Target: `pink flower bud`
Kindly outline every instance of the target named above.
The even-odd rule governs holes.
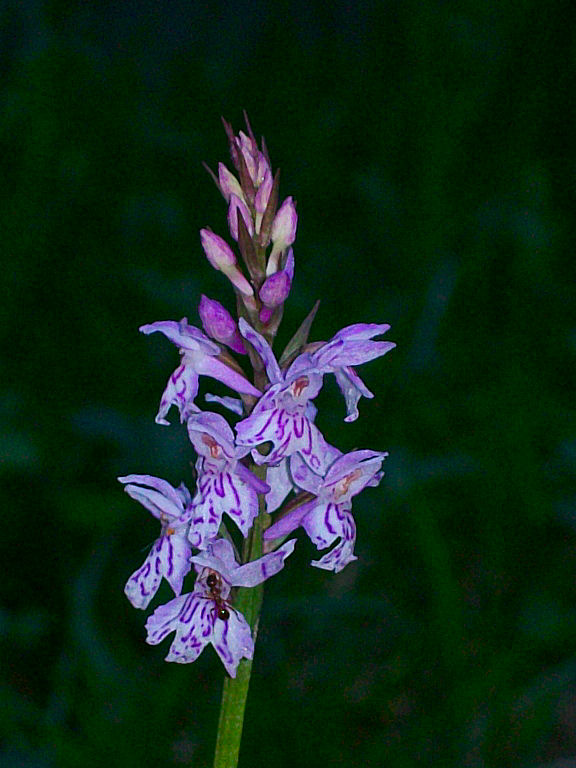
[[[242,198],[243,196],[242,190],[239,182],[236,178],[223,163],[219,163],[218,170],[218,174],[220,190],[228,202],[232,194]]]
[[[268,204],[273,184],[273,178],[269,169],[267,169],[262,182],[257,191],[254,203],[257,213],[263,214]]]
[[[255,188],[258,188],[262,183],[265,177],[266,173],[271,171],[268,164],[262,152],[258,149],[257,144],[247,135],[241,130],[236,140],[237,147],[242,154],[245,163],[249,174]]]
[[[210,299],[202,294],[198,310],[203,327],[207,335],[219,342],[225,344],[235,351],[241,354],[245,354],[246,350],[242,338],[239,333],[235,320],[222,304],[215,300]]]
[[[274,308],[284,303],[289,294],[292,282],[294,270],[294,260],[292,247],[290,248],[285,267],[281,270],[273,274],[266,279],[259,292],[259,297],[265,307]]]
[[[295,205],[290,195],[282,204],[277,212],[272,225],[271,236],[274,246],[274,250],[282,250],[293,243],[295,239],[297,223],[297,217]]]
[[[209,261],[215,269],[224,271],[228,268],[236,264],[236,258],[233,252],[226,242],[219,236],[207,229],[201,229],[200,231],[202,246]]]
[[[202,229],[200,232],[202,244],[206,255],[211,264],[214,268],[223,272],[237,289],[242,293],[246,300],[253,299],[254,293],[253,288],[236,264],[236,258],[233,252],[226,242],[219,236],[207,229]]]
[[[230,203],[228,213],[228,223],[230,232],[234,240],[238,241],[238,211],[240,212],[250,236],[253,236],[254,232],[254,227],[251,215],[249,210],[243,199],[240,199],[236,194],[232,194],[229,201]]]

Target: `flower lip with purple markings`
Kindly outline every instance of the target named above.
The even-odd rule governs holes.
[[[264,442],[272,442],[272,450],[265,457],[255,451],[252,455],[256,463],[278,464],[286,457],[299,453],[313,471],[323,474],[327,467],[326,441],[307,413],[306,405],[317,396],[322,386],[324,374],[333,372],[345,397],[348,413],[345,421],[351,421],[358,417],[357,404],[360,396],[373,397],[352,366],[380,357],[393,348],[395,343],[372,341],[373,337],[387,331],[390,327],[385,324],[359,324],[343,328],[328,342],[316,347],[315,351],[300,353],[285,372],[281,370],[269,345],[244,319],[239,319],[239,332],[249,341],[263,360],[271,384],[249,416],[236,425],[238,444],[254,448]]]
[[[183,361],[170,377],[168,384],[162,396],[159,410],[156,417],[156,423],[164,425],[170,424],[165,418],[172,405],[176,405],[180,413],[181,421],[185,421],[191,414],[200,410],[194,401],[198,391],[200,375],[208,376],[222,382],[239,393],[251,395],[257,397],[261,395],[260,391],[243,376],[218,359],[221,352],[219,345],[212,341],[199,329],[187,323],[187,319],[183,318],[180,322],[172,321],[160,321],[141,326],[140,331],[147,335],[158,331],[179,347]]]
[[[235,447],[233,430],[221,414],[206,412],[191,416],[187,422],[189,437],[199,457],[195,465],[198,475],[197,490],[184,521],[190,521],[189,540],[194,547],[203,549],[217,535],[224,514],[228,515],[236,524],[245,538],[258,512],[258,493],[269,493],[270,487],[240,462],[249,451],[247,447]]]
[[[243,336],[252,345],[263,360],[271,386],[260,399],[249,416],[236,425],[237,444],[252,449],[265,442],[273,443],[272,450],[264,456],[254,449],[252,456],[256,463],[277,465],[286,457],[299,452],[311,467],[318,472],[324,469],[327,444],[322,435],[309,416],[308,402],[316,397],[322,386],[322,374],[312,368],[309,363],[309,356],[302,355],[294,361],[286,373],[282,372],[270,347],[264,338],[243,319],[239,320],[239,329]]]
[[[368,486],[377,486],[383,474],[381,470],[382,463],[388,454],[369,450],[358,450],[339,456],[331,465],[323,478],[315,475],[301,458],[295,454],[290,461],[290,472],[294,483],[297,487],[314,494],[315,498],[290,511],[264,532],[264,539],[269,540],[286,536],[300,526],[304,527],[305,531],[318,549],[325,549],[339,539],[339,543],[318,561],[312,561],[313,566],[338,572],[355,559],[354,548],[356,533],[355,523],[351,513],[352,498]]]
[[[172,632],[176,633],[165,660],[183,663],[195,661],[207,644],[212,644],[231,677],[235,677],[238,664],[242,658],[252,659],[254,646],[250,628],[243,615],[236,610],[228,600],[231,588],[236,586],[253,587],[280,571],[286,558],[293,551],[295,540],[288,541],[274,552],[240,566],[236,561],[231,543],[224,539],[218,539],[210,544],[205,551],[192,558],[198,576],[192,593],[183,595],[156,609],[146,622],[147,642],[154,645],[159,643]]]
[[[188,526],[179,522],[191,507],[191,495],[183,484],[174,489],[167,481],[148,475],[131,474],[117,479],[125,485],[125,491],[132,498],[138,501],[162,523],[162,534],[154,543],[143,565],[130,576],[125,587],[125,594],[135,608],[145,609],[158,590],[162,578],[166,579],[176,595],[180,595],[184,578],[191,569],[190,561],[191,549],[187,536]]]

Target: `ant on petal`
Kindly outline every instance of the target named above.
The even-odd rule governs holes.
[[[229,619],[230,615],[229,609],[234,610],[222,595],[223,584],[221,575],[218,573],[213,571],[208,574],[206,580],[206,584],[210,591],[209,597],[213,600],[215,607],[217,619],[218,618],[225,621]]]

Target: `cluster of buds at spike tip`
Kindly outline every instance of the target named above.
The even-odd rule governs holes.
[[[272,348],[284,304],[292,289],[297,218],[294,201],[289,196],[278,209],[278,173],[273,178],[264,141],[259,148],[249,127],[236,136],[225,122],[235,174],[221,163],[214,178],[228,205],[229,231],[244,261],[242,269],[230,244],[210,229],[201,229],[202,246],[211,265],[228,277],[236,295],[237,319],[222,303],[202,295],[198,312],[204,332],[186,321],[160,321],[141,326],[143,334],[161,333],[178,348],[181,358],[162,395],[156,422],[168,426],[167,414],[175,405],[196,457],[194,490],[144,473],[119,477],[127,493],[157,518],[162,528],[143,565],[130,576],[124,592],[135,607],[146,610],[164,578],[176,596],[166,604],[157,607],[146,623],[148,643],[155,645],[174,632],[167,660],[182,663],[194,662],[205,646],[211,644],[232,677],[242,659],[252,659],[254,642],[251,628],[236,605],[236,589],[252,589],[281,570],[297,541],[284,539],[301,527],[318,550],[326,551],[310,565],[337,573],[355,560],[356,525],[352,512],[353,497],[380,482],[386,452],[361,449],[344,453],[328,442],[316,424],[316,400],[326,377],[333,374],[346,402],[346,422],[357,420],[359,399],[374,397],[356,371],[356,366],[381,357],[395,346],[391,341],[374,340],[388,331],[388,324],[362,323],[341,328],[329,341],[308,341],[318,302],[278,358]],[[233,392],[229,395],[204,394],[204,402],[224,408],[230,418],[197,404],[201,376],[221,382]],[[186,579],[196,576],[190,591],[184,592]],[[245,371],[248,361],[252,366],[252,376]],[[254,550],[264,554],[251,559]]]
[[[265,143],[259,146],[247,120],[247,131],[235,135],[231,126],[223,121],[228,138],[233,171],[220,162],[217,174],[209,171],[228,205],[227,224],[233,247],[209,229],[201,230],[202,247],[211,265],[225,274],[235,288],[239,314],[260,327],[269,339],[275,335],[282,316],[283,306],[291,289],[294,267],[294,256],[291,248],[296,236],[297,221],[296,204],[290,196],[278,207],[279,172],[273,175]],[[236,248],[241,256],[242,268],[235,254]]]

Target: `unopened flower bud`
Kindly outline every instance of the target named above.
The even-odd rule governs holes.
[[[261,184],[258,188],[254,203],[256,210],[259,214],[263,214],[267,207],[273,185],[273,178],[269,169],[267,169]]]
[[[274,308],[284,303],[289,294],[292,282],[294,270],[294,259],[292,247],[290,248],[284,269],[278,271],[267,278],[259,291],[259,298],[266,307],[270,308]]]
[[[226,308],[217,301],[202,295],[198,310],[203,327],[207,335],[219,342],[225,344],[235,351],[241,354],[245,354],[246,350],[242,338],[239,333],[236,322]]]
[[[251,215],[249,210],[243,199],[239,198],[236,194],[232,194],[229,201],[228,222],[230,232],[234,240],[238,241],[238,218],[239,212],[243,219],[250,236],[253,236],[254,232],[254,227]]]
[[[233,252],[226,242],[219,236],[207,229],[201,229],[200,231],[202,246],[209,261],[215,269],[225,271],[227,268],[236,264],[236,258]]]
[[[297,223],[297,215],[295,205],[290,195],[282,204],[277,212],[272,225],[271,236],[275,248],[282,250],[293,243],[295,239]]]
[[[202,246],[208,259],[214,268],[223,272],[237,289],[246,297],[253,298],[254,292],[252,287],[246,278],[236,264],[236,258],[232,250],[222,238],[211,231],[207,229],[200,230]]]
[[[266,173],[270,171],[269,165],[264,155],[258,148],[257,144],[251,137],[240,131],[236,140],[238,148],[242,154],[247,169],[253,184],[256,189],[263,183]]]
[[[237,179],[222,162],[218,164],[218,174],[220,190],[225,197],[228,202],[232,193],[242,199],[243,195],[239,181]]]

